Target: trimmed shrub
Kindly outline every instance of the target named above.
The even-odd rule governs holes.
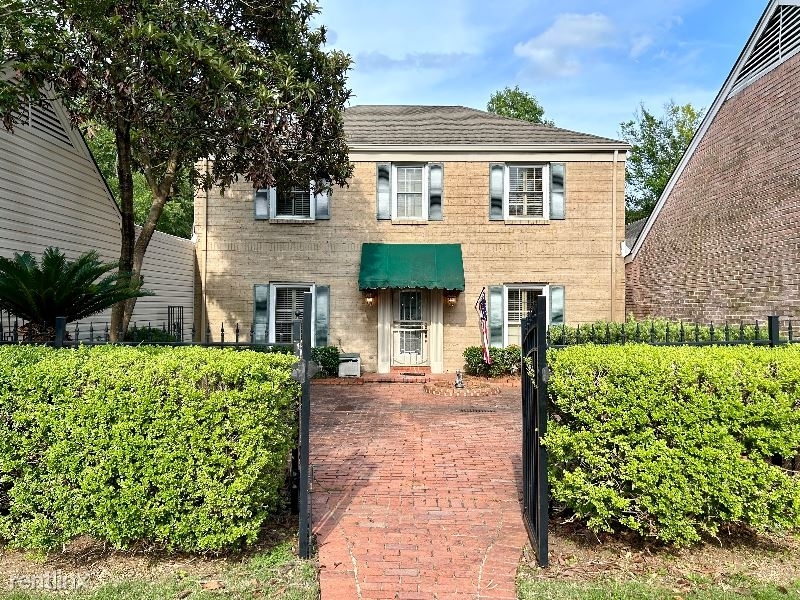
[[[161,328],[145,326],[141,327],[134,326],[129,328],[124,337],[124,342],[138,342],[161,343],[173,343],[178,341],[175,335],[168,332]]]
[[[288,456],[296,438],[295,406],[300,386],[289,377],[293,356],[218,349],[108,346],[59,350],[13,346],[0,348],[0,489],[7,489],[7,507],[0,511],[0,537],[14,547],[49,551],[77,536],[87,535],[121,549],[138,542],[181,551],[221,550],[255,542],[264,521],[279,505]]]
[[[323,347],[315,347],[311,349],[311,359],[320,366],[320,370],[317,376],[326,377],[338,377],[340,358],[340,353],[338,347],[334,346],[325,346]]]
[[[497,377],[519,374],[521,361],[521,348],[517,345],[510,345],[505,348],[489,347],[489,354],[492,360],[492,365],[487,364],[483,358],[483,349],[479,346],[467,347],[462,354],[465,360],[464,370],[467,375],[490,377]]]
[[[720,323],[712,326],[661,319],[645,319],[640,321],[632,320],[623,323],[602,321],[578,326],[562,325],[554,325],[549,328],[551,344],[565,345],[588,343],[620,343],[623,339],[627,342],[677,342],[681,340],[694,341],[724,341],[726,337],[725,323]],[[752,341],[758,339],[768,339],[767,321],[762,321],[757,332],[754,324],[729,323],[728,334],[730,340]]]
[[[583,345],[549,352],[551,417],[544,442],[550,456],[550,482],[553,499],[570,509],[594,531],[612,531],[622,528],[678,545],[699,541],[704,533],[713,535],[725,524],[744,524],[757,530],[786,529],[800,527],[800,475],[770,464],[773,456],[795,456],[800,444],[800,347],[766,348],[747,347],[655,347],[637,344],[622,346]]]

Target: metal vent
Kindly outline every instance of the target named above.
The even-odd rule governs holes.
[[[71,147],[73,146],[68,133],[64,128],[54,109],[48,100],[41,104],[35,103],[31,104],[30,109],[30,126],[32,130],[39,133],[48,138],[57,140]]]
[[[776,10],[767,24],[742,68],[734,84],[734,89],[775,67],[790,57],[800,49],[800,6],[780,5]]]
[[[497,411],[494,409],[472,408],[462,408],[461,407],[460,412],[465,413],[494,413]]]

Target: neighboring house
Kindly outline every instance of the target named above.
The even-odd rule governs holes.
[[[800,319],[800,101],[800,7],[796,1],[771,0],[761,18],[626,259],[627,313],[636,317],[655,316],[689,320],[714,321],[764,320],[768,314]]]
[[[462,369],[464,347],[481,344],[478,316],[474,307],[482,289],[486,288],[492,346],[520,343],[520,318],[532,308],[537,295],[547,296],[550,322],[581,322],[624,318],[624,265],[620,250],[624,235],[624,178],[627,143],[512,119],[458,106],[355,106],[345,111],[345,126],[354,172],[347,188],[336,188],[330,196],[311,196],[308,183],[291,190],[253,190],[244,182],[221,195],[214,190],[195,199],[195,218],[198,234],[198,326],[217,340],[223,323],[229,341],[238,322],[243,340],[253,326],[255,337],[272,342],[290,342],[292,321],[300,308],[303,291],[314,293],[315,345],[337,345],[346,352],[359,352],[364,370],[383,372],[421,368],[435,373]]]
[[[72,127],[62,105],[57,101],[47,101],[44,105],[30,104],[12,134],[0,125],[0,255],[10,258],[16,253],[29,251],[39,260],[44,249],[49,246],[59,247],[70,259],[90,250],[96,250],[104,262],[118,262],[121,242],[120,212],[80,133]],[[144,287],[157,295],[138,299],[133,319],[141,326],[148,323],[161,328],[167,321],[167,306],[182,306],[187,339],[193,322],[194,247],[191,241],[156,232],[147,251],[143,267]],[[90,319],[105,325],[109,319],[107,312]]]

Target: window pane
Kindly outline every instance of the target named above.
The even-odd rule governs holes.
[[[400,218],[422,218],[423,214],[423,167],[397,167],[397,216]]]
[[[509,189],[508,212],[509,216],[525,218],[544,218],[544,192],[543,167],[517,167],[511,166],[509,170]]]
[[[276,206],[276,216],[310,217],[310,206],[311,196],[310,189],[300,188],[293,188],[289,190],[279,190],[277,195]]]
[[[506,318],[508,330],[508,344],[521,344],[521,327],[520,323],[522,319],[528,316],[528,314],[535,310],[537,297],[541,295],[541,290],[526,288],[509,288],[507,291],[507,297]]]
[[[275,306],[274,311],[275,333],[275,343],[291,343],[292,339],[292,324],[294,320],[303,318],[303,294],[311,290],[307,287],[300,287],[296,288],[277,288],[275,291]]]

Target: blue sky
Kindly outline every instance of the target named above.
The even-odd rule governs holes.
[[[354,94],[350,104],[432,104],[461,105],[484,109],[492,91],[515,85],[536,96],[557,126],[618,139],[620,121],[631,119],[640,103],[659,113],[667,100],[707,108],[713,100],[766,6],[765,0],[643,0],[628,2],[604,0],[494,0],[318,0],[322,13],[317,20],[329,29],[329,46],[348,52],[355,62],[348,81]]]

